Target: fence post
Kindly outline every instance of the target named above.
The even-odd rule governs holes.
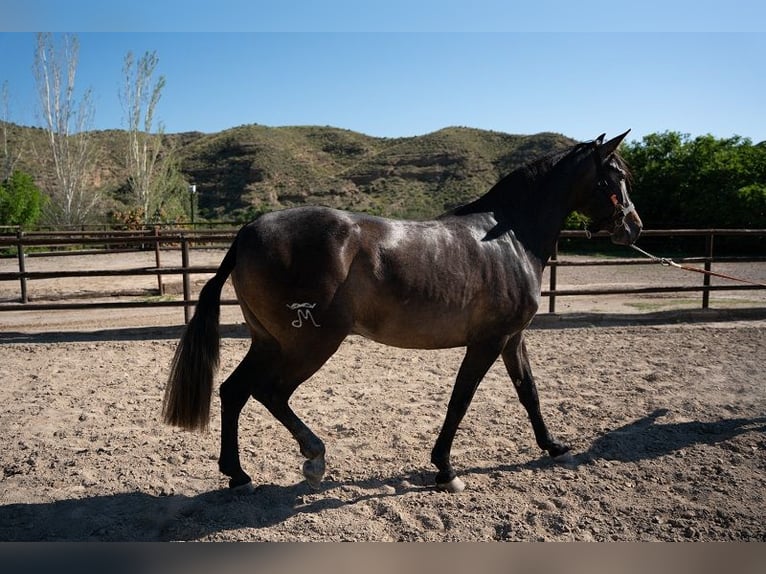
[[[23,241],[23,232],[20,228],[17,232],[17,253],[20,276],[20,287],[21,303],[24,304],[28,303],[27,282],[25,265],[25,257]]]
[[[555,307],[556,297],[555,293],[557,282],[557,268],[558,246],[558,240],[554,246],[554,250],[549,262],[550,272],[550,284],[549,289],[550,293],[549,298],[549,313],[555,313]]]
[[[181,240],[182,255],[183,279],[184,316],[185,324],[188,324],[191,318],[191,297],[190,278],[188,270],[189,266],[189,243],[186,237],[182,235]]]
[[[706,252],[704,266],[705,271],[711,272],[713,255],[714,234],[711,232],[706,237]],[[709,289],[711,282],[711,277],[709,273],[703,273],[703,288],[702,309],[709,309],[710,290]]]
[[[158,270],[157,276],[158,288],[158,292],[160,296],[164,295],[164,287],[162,277],[162,275],[159,270],[161,266],[160,245],[160,236],[159,227],[155,225],[154,230],[154,237],[155,257],[156,267]]]

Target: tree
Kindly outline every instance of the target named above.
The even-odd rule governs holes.
[[[45,198],[29,174],[19,171],[14,171],[10,177],[0,183],[0,225],[18,225],[27,226],[36,224],[39,220],[42,208],[45,202]]]
[[[154,77],[159,60],[155,52],[147,52],[136,61],[132,52],[128,52],[124,60],[123,72],[125,81],[121,96],[126,115],[128,136],[127,163],[129,178],[130,193],[133,206],[142,211],[144,222],[148,223],[162,205],[167,186],[162,177],[168,169],[171,154],[166,149],[163,155],[163,126],[158,124],[156,133],[152,133],[154,125],[154,114],[165,84],[165,76]]]
[[[765,197],[766,183],[766,146],[760,145],[754,146],[749,139],[737,136],[721,139],[708,135],[692,138],[687,134],[666,132],[644,136],[643,142],[632,142],[621,149],[634,175],[632,196],[645,223],[650,228],[667,228],[766,227]]]
[[[80,224],[85,222],[99,202],[100,194],[97,189],[87,186],[94,162],[91,150],[89,130],[92,125],[94,110],[89,89],[83,92],[78,102],[75,91],[75,80],[78,60],[79,44],[76,36],[64,35],[60,45],[55,44],[50,33],[40,33],[37,37],[34,71],[40,106],[47,138],[54,175],[54,182],[49,192],[51,199],[48,216],[54,224]]]
[[[176,223],[186,221],[189,207],[188,186],[178,166],[175,153],[168,153],[158,164],[156,176],[153,186],[154,192],[152,196],[156,201],[152,212],[148,215],[143,207],[135,206],[129,206],[125,209],[116,209],[108,214],[112,223],[131,228],[140,228],[150,223]]]

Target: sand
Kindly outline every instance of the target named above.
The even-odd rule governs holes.
[[[232,494],[217,469],[219,401],[214,395],[211,431],[200,435],[169,428],[159,421],[162,393],[183,318],[181,309],[0,312],[0,521],[0,540],[135,541],[201,540],[324,541],[746,540],[766,542],[766,316],[763,291],[714,294],[715,311],[699,312],[699,295],[559,299],[559,315],[540,314],[526,336],[545,418],[552,433],[574,448],[574,461],[557,465],[537,449],[527,418],[499,361],[486,376],[458,433],[452,461],[468,488],[458,495],[435,491],[429,455],[442,421],[462,350],[403,351],[351,336],[322,370],[300,387],[290,404],[327,445],[327,474],[320,490],[311,490],[300,473],[302,459],[292,438],[257,402],[247,403],[240,422],[241,457],[257,488],[251,495]],[[150,277],[88,280],[40,280],[31,285],[30,294],[36,301],[151,296],[157,280]],[[559,285],[644,284],[666,280],[668,270],[658,266],[617,272],[613,269],[560,270]],[[236,307],[225,307],[220,382],[237,365],[249,346]],[[147,254],[66,258],[66,268],[142,266]],[[28,270],[62,265],[63,258],[29,258]],[[0,282],[0,303],[11,301],[19,286]],[[218,262],[221,252],[202,252],[191,263]],[[763,280],[764,265],[739,269]],[[14,260],[0,260],[0,270],[13,270]],[[677,275],[667,281],[701,281]]]

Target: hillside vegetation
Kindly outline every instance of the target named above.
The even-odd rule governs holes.
[[[179,148],[180,168],[187,179],[197,185],[201,211],[209,217],[220,218],[240,215],[244,212],[269,210],[304,204],[318,204],[385,215],[417,218],[437,215],[449,207],[463,203],[485,192],[506,173],[539,155],[571,145],[573,140],[554,134],[539,134],[535,136],[518,136],[466,128],[448,128],[422,136],[407,138],[375,138],[351,131],[328,127],[287,127],[273,128],[256,125],[248,125],[209,135],[204,135]]]
[[[417,218],[431,217],[484,193],[499,179],[515,168],[541,155],[572,145],[574,141],[562,135],[549,133],[525,136],[469,128],[451,127],[421,136],[402,138],[378,138],[343,129],[315,126],[275,127],[246,125],[211,134],[187,133],[165,135],[167,148],[174,150],[178,168],[187,183],[196,185],[199,215],[208,219],[247,219],[260,212],[304,204],[317,204],[396,217]],[[93,185],[103,190],[112,207],[119,204],[119,191],[126,185],[125,157],[126,133],[119,129],[92,133],[93,148],[98,158],[92,180]],[[17,167],[31,174],[43,189],[51,179],[45,168],[45,132],[40,129],[10,125],[8,131],[10,145],[23,151]]]

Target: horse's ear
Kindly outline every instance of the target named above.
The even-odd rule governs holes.
[[[600,146],[599,151],[601,157],[605,160],[613,153],[614,153],[620,144],[630,131],[630,129],[625,132],[608,141]]]
[[[604,133],[603,133],[594,140],[597,145],[602,145],[603,143],[604,138],[606,134]]]

